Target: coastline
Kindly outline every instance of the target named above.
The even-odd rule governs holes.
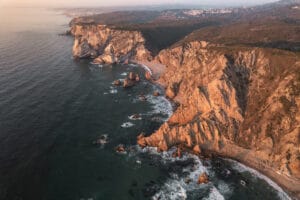
[[[275,186],[269,183],[276,191],[281,192],[281,191],[291,199],[296,200],[300,200],[300,180],[295,179],[279,172],[275,171],[264,163],[264,161],[259,159],[255,152],[251,151],[230,143],[226,143],[221,149],[214,149],[213,145],[205,144],[201,146],[204,150],[221,157],[224,159],[231,159],[236,162],[258,172],[260,176],[264,176],[276,184]],[[166,90],[165,89],[158,80],[160,76],[165,70],[165,65],[163,70],[159,70],[159,66],[155,65],[158,64],[154,62],[132,61],[145,69],[145,70],[150,72],[152,76],[155,76],[152,82],[157,85],[161,86],[162,90]],[[164,98],[172,105],[173,105],[172,99]],[[277,185],[280,189],[276,188]]]

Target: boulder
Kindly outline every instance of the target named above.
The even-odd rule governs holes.
[[[125,149],[124,145],[121,144],[116,147],[116,152],[119,153],[125,153],[126,152]]]
[[[155,97],[160,96],[160,93],[158,91],[154,91],[153,94],[153,96],[157,96]]]
[[[136,74],[134,72],[130,72],[128,77],[130,81],[131,80],[136,80]]]
[[[197,183],[200,184],[207,184],[209,181],[208,176],[205,172],[201,174],[198,179]]]
[[[140,114],[135,114],[131,116],[131,118],[137,120],[137,119],[141,119],[141,118]]]
[[[134,86],[134,82],[133,81],[128,79],[129,78],[126,78],[123,83],[123,87],[126,88],[128,88]]]
[[[198,155],[201,154],[201,150],[199,146],[200,145],[195,145],[193,148],[193,152]]]
[[[105,64],[105,63],[101,57],[98,57],[94,59],[93,62],[95,64]]]
[[[122,84],[120,80],[116,80],[112,83],[114,84],[112,85],[119,86]]]
[[[145,74],[145,78],[148,80],[152,80],[152,76],[150,72],[148,71],[146,71]]]
[[[136,74],[135,81],[138,82],[140,81],[140,78],[138,74]]]

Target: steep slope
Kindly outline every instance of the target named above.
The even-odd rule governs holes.
[[[199,149],[212,151],[224,156],[233,158],[260,170],[279,182],[282,186],[287,188],[299,197],[300,193],[300,114],[299,110],[300,102],[300,58],[296,54],[278,50],[253,48],[227,48],[215,45],[211,45],[205,42],[194,41],[174,48],[162,51],[156,59],[168,68],[158,81],[166,87],[166,93],[169,98],[179,103],[179,107],[165,124],[153,134],[147,137],[140,135],[137,142],[142,146],[155,146],[162,150],[166,150],[173,146],[180,145],[190,149]]]
[[[114,63],[125,62],[130,59],[139,60],[147,60],[151,59],[151,55],[149,51],[145,48],[145,40],[140,32],[136,31],[115,30],[107,27],[104,25],[74,25],[71,29],[71,33],[75,38],[73,49],[73,53],[74,57],[79,58],[95,58],[94,63]]]

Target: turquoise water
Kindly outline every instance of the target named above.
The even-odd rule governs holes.
[[[129,89],[113,86],[112,82],[117,79],[123,79],[129,72],[134,71],[142,76],[145,72],[142,68],[132,65],[115,65],[102,67],[91,64],[89,60],[74,61],[71,52],[73,38],[59,35],[67,30],[70,19],[58,13],[46,9],[16,8],[0,8],[0,166],[0,199],[46,200],[107,199],[245,199],[279,199],[278,192],[265,181],[246,171],[238,171],[230,162],[218,159],[203,162],[195,156],[187,155],[180,159],[173,159],[170,152],[157,154],[152,148],[142,150],[136,146],[136,137],[142,132],[149,134],[158,128],[170,115],[171,105],[162,97],[153,97],[151,93],[159,88],[144,80],[134,87]],[[205,171],[210,175],[211,183],[199,186],[195,183],[198,176]],[[120,144],[125,144],[127,154],[115,153],[115,147]],[[107,143],[100,146],[93,143],[104,135],[107,135]],[[142,120],[130,120],[129,116],[137,113],[141,115]],[[138,95],[145,94],[149,100],[140,102]],[[121,126],[128,121],[134,126],[126,128]],[[187,178],[194,180],[189,184],[184,183]]]

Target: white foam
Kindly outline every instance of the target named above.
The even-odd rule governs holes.
[[[134,67],[138,67],[138,65],[136,64],[131,63],[130,65],[129,63],[129,66]]]
[[[220,190],[220,192],[224,197],[224,195],[229,196],[232,194],[233,190],[233,188],[232,188],[227,184],[225,182],[221,180],[219,180],[218,183],[217,188],[219,192]]]
[[[119,75],[123,76],[127,76],[129,74],[126,72],[124,72]]]
[[[180,181],[176,180],[168,180],[158,193],[157,193],[150,199],[157,200],[183,200],[187,199],[187,197],[186,190],[182,187],[182,183]]]
[[[173,148],[168,151],[159,153],[157,152],[157,148],[151,147],[147,147],[143,149],[138,148],[142,153],[146,153],[156,155],[162,158],[158,160],[163,164],[166,164],[172,166],[174,162],[181,161],[186,161],[192,158],[193,162],[191,164],[181,169],[184,175],[180,175],[175,173],[171,173],[170,176],[171,178],[167,180],[161,188],[152,198],[154,200],[158,199],[165,200],[182,200],[187,199],[187,192],[191,192],[200,188],[210,186],[210,184],[199,185],[197,182],[200,174],[205,173],[209,174],[208,170],[202,164],[200,158],[195,155],[184,153],[181,158],[175,157],[174,159],[173,155],[177,148]],[[187,182],[185,181],[190,180]]]
[[[124,128],[129,128],[133,126],[134,126],[134,124],[130,122],[126,122],[122,124],[121,127]]]
[[[208,197],[202,199],[205,200],[225,200],[225,199],[218,190],[217,188],[213,187],[212,187]]]
[[[240,172],[246,172],[246,171],[251,173],[254,177],[257,177],[264,180],[277,191],[277,194],[280,199],[285,200],[291,200],[291,198],[285,193],[281,187],[269,178],[264,175],[260,173],[256,170],[246,166],[236,161],[229,159],[223,159],[232,163],[234,169]]]
[[[118,90],[116,89],[113,89],[109,90],[110,95],[111,94],[115,94],[118,93]]]
[[[152,95],[147,95],[146,97],[148,101],[152,106],[152,111],[151,111],[148,113],[152,115],[155,114],[162,114],[166,116],[162,119],[165,121],[169,119],[173,113],[173,109],[171,104],[164,96],[160,96],[156,97]]]

